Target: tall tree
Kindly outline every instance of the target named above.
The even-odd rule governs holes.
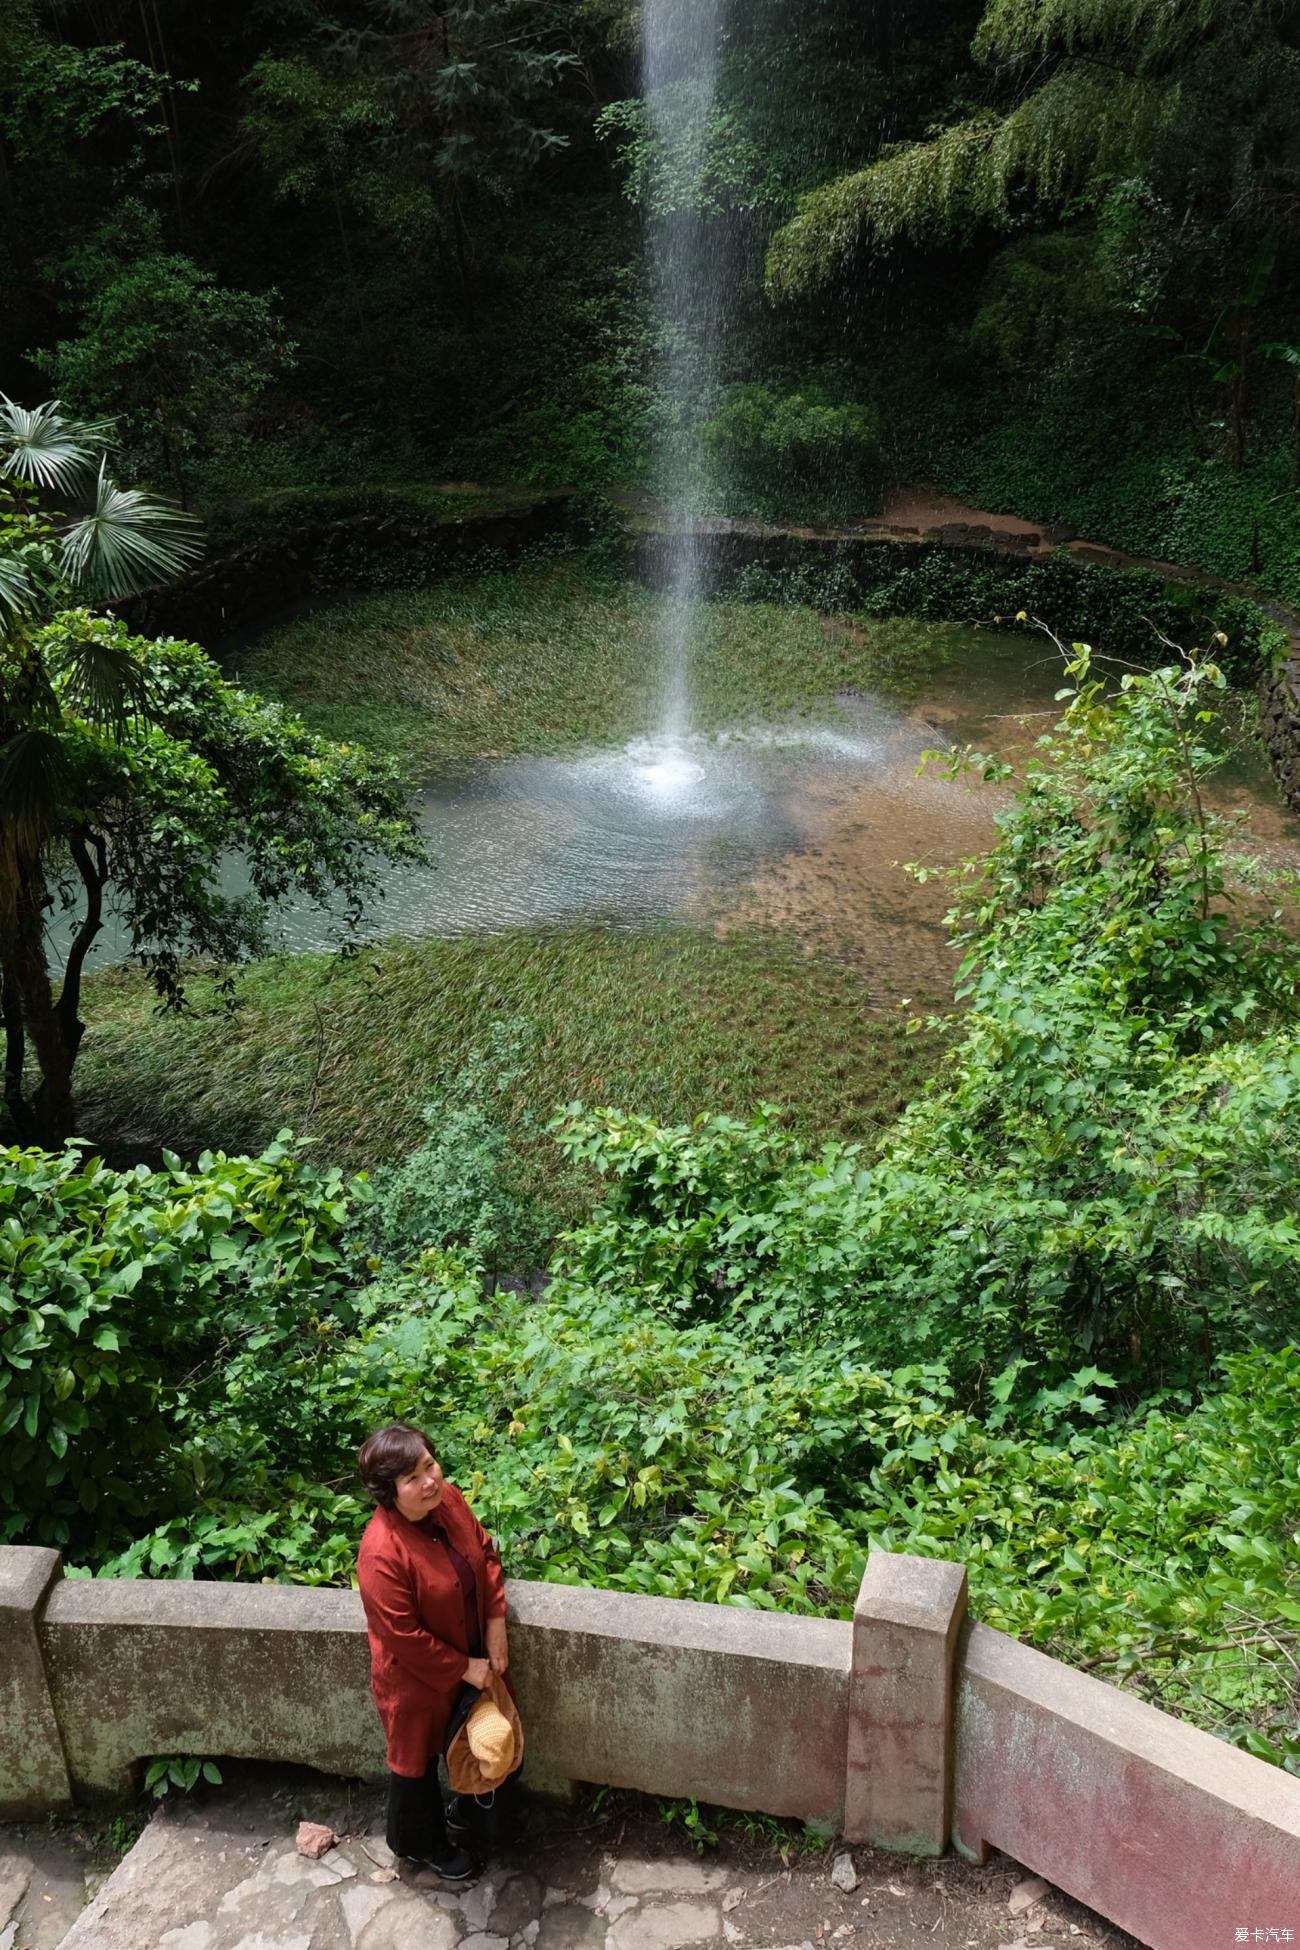
[[[224,964],[265,946],[267,907],[292,895],[326,904],[342,897],[347,925],[355,927],[379,857],[420,857],[394,767],[363,752],[314,737],[280,710],[227,684],[195,645],[134,638],[121,621],[71,606],[78,597],[120,594],[170,576],[196,556],[198,540],[180,512],[111,482],[102,465],[108,426],[73,422],[54,403],[27,413],[5,399],[0,410],[0,841],[0,984],[5,1042],[4,1100],[22,1139],[54,1147],[73,1129],[72,1075],[83,1035],[82,976],[112,891],[132,944],[165,1004],[183,1004],[185,958],[198,955]],[[222,893],[218,869],[232,851],[244,856],[250,885],[244,897]],[[63,909],[71,935],[60,976],[50,961],[46,921]],[[88,493],[85,512],[63,522],[41,511],[44,500]],[[39,1074],[33,1088],[26,1077],[29,1045]]]

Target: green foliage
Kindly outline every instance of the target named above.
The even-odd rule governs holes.
[[[528,1105],[516,1110],[513,1132],[505,1126],[500,1100],[513,1095],[535,1053],[536,1031],[525,1019],[490,1025],[486,1041],[456,1073],[439,1080],[440,1086],[421,1113],[429,1135],[398,1165],[377,1167],[358,1188],[354,1223],[360,1243],[372,1253],[400,1266],[430,1248],[459,1247],[489,1272],[526,1270],[544,1261],[546,1243],[556,1228],[555,1216],[539,1209],[518,1182],[519,1168],[511,1146],[534,1138],[538,1121]]]
[[[661,1820],[666,1827],[674,1830],[680,1826],[696,1852],[701,1853],[718,1845],[720,1832],[709,1822],[707,1810],[702,1812],[695,1798],[660,1799],[658,1806]]]
[[[415,774],[487,753],[568,751],[634,737],[651,721],[659,698],[656,653],[657,610],[653,594],[582,552],[474,574],[445,575],[431,586],[384,593],[313,609],[262,636],[237,654],[241,682],[280,699],[324,734],[398,751]],[[830,643],[813,611],[721,601],[701,604],[693,664],[693,708],[699,729],[736,728],[832,705],[841,685],[870,682],[870,655],[856,659],[853,644]],[[1007,607],[1021,586],[996,586]],[[1057,583],[1072,588],[1069,568]],[[899,628],[882,622],[881,638]],[[927,614],[945,614],[937,599]]]
[[[1005,561],[933,547],[921,549],[883,543],[831,555],[822,547],[786,550],[785,561],[772,569],[754,563],[736,575],[730,593],[759,604],[782,602],[882,619],[914,617],[936,622],[956,619],[1012,630],[1033,629],[1032,617],[1052,616],[1069,637],[1092,640],[1105,654],[1149,664],[1156,632],[1170,639],[1202,632],[1225,636],[1219,650],[1222,667],[1240,681],[1251,681],[1277,635],[1258,605],[1248,598],[1221,594],[1192,583],[1174,582],[1150,571],[1106,569],[1077,563],[1063,551],[1029,562]]]
[[[1211,665],[1125,677],[1113,702],[1086,675],[1086,658],[1056,739],[1042,741],[987,863],[967,866],[955,916],[964,953],[957,994],[970,1005],[946,1075],[903,1116],[875,1164],[835,1143],[809,1158],[763,1116],[747,1128],[716,1116],[666,1131],[647,1119],[573,1108],[557,1129],[562,1148],[613,1179],[607,1202],[567,1240],[558,1265],[568,1278],[626,1292],[669,1320],[724,1320],[756,1337],[862,1336],[882,1363],[943,1359],[958,1383],[984,1402],[1029,1399],[1042,1414],[1082,1361],[1101,1364],[1133,1394],[1194,1385],[1219,1351],[1295,1338],[1300,1245],[1289,1194],[1300,1166],[1300,1045],[1296,1024],[1300,960],[1278,916],[1233,906],[1228,823],[1204,809],[1203,784],[1217,762],[1204,740],[1206,689],[1223,681]]]
[[[880,504],[882,464],[880,429],[875,412],[865,403],[841,401],[815,378],[789,392],[759,381],[729,389],[712,417],[702,426],[701,437],[712,458],[728,504],[749,512],[789,517],[873,514]]]
[[[11,1],[2,17],[5,32],[0,38],[0,134],[12,148],[15,163],[36,162],[47,166],[66,158],[71,148],[110,125],[115,133],[162,134],[158,76],[144,63],[128,56],[122,42],[84,47],[66,39],[46,37],[33,7]]]
[[[11,923],[0,953],[20,1016],[7,1018],[6,1102],[21,1134],[61,1143],[72,1131],[70,1077],[81,1040],[80,981],[86,955],[99,932],[110,886],[134,954],[165,1005],[183,1005],[185,959],[200,955],[224,964],[265,948],[267,910],[290,896],[343,905],[342,926],[352,929],[376,883],[375,858],[424,858],[392,762],[315,737],[277,706],[232,687],[196,645],[133,637],[122,620],[66,609],[39,628],[13,628],[0,657],[0,730],[5,734],[2,814],[11,846],[0,860],[0,888]],[[58,1000],[54,996],[45,935],[45,908],[66,916],[70,939]],[[33,1044],[42,1078],[30,1101],[24,1087],[24,1027]],[[226,892],[221,871],[232,853],[241,860],[247,891]],[[102,555],[121,534],[111,507],[99,543]],[[32,583],[26,527],[12,554]],[[156,548],[147,525],[131,538],[135,550]]]
[[[475,1270],[432,1254],[408,1275],[359,1295],[355,1330],[309,1343],[278,1383],[265,1360],[243,1372],[225,1411],[210,1397],[201,1424],[205,1452],[226,1465],[209,1476],[198,1508],[155,1529],[101,1568],[110,1575],[205,1575],[348,1583],[367,1506],[331,1487],[364,1432],[399,1413],[431,1429],[444,1463],[498,1539],[512,1574],[768,1609],[849,1616],[868,1548],[952,1557],[968,1564],[977,1617],[1108,1675],[1271,1758],[1295,1758],[1289,1655],[1296,1642],[1300,1571],[1291,1505],[1300,1444],[1294,1349],[1234,1358],[1199,1408],[1152,1408],[1129,1421],[1099,1422],[1092,1375],[997,1429],[959,1407],[941,1363],[883,1373],[857,1338],[757,1347],[747,1332],[709,1323],[685,1330],[646,1313],[631,1296],[561,1280],[542,1301],[500,1293],[487,1301]]]
[[[941,129],[926,140],[894,146],[860,170],[812,190],[770,245],[768,283],[776,293],[797,293],[828,281],[863,242],[886,249],[904,239],[927,246],[970,239],[986,227],[1011,229],[1026,203],[1054,213],[1101,202],[1121,178],[1140,179],[1176,208],[1202,201],[1221,219],[1261,233],[1273,220],[1257,190],[1261,175],[1292,182],[1300,163],[1293,129],[1280,105],[1295,86],[1298,59],[1286,22],[1293,9],[1273,5],[1133,8],[1081,0],[1041,6],[1032,0],[991,0],[975,40],[976,58],[998,66],[1011,99],[1001,111],[985,109]]]
[[[1051,232],[1022,236],[995,257],[984,280],[979,307],[970,324],[970,342],[977,355],[1010,373],[1042,368],[1107,323],[1107,296],[1096,275],[1094,238],[1077,232]]]
[[[76,332],[34,359],[60,394],[87,410],[120,416],[120,434],[134,466],[152,479],[165,480],[184,499],[191,465],[236,424],[294,355],[274,310],[275,293],[261,295],[225,287],[183,253],[166,249],[157,214],[132,198],[119,206],[105,225],[73,249],[60,267],[60,278],[76,306]]]
[[[221,1785],[223,1778],[219,1768],[215,1762],[197,1757],[172,1755],[155,1757],[147,1761],[144,1779],[144,1791],[157,1799],[165,1798],[175,1790],[183,1794],[189,1794],[201,1782],[212,1785]]]
[[[189,1415],[202,1428],[203,1375],[209,1363],[236,1350],[252,1356],[312,1329],[336,1304],[347,1309],[339,1241],[346,1210],[338,1171],[316,1171],[287,1144],[275,1143],[253,1160],[206,1154],[191,1168],[170,1157],[158,1172],[115,1173],[71,1148],[60,1157],[34,1150],[0,1152],[0,1258],[0,1483],[6,1539],[95,1552],[116,1546],[153,1513],[182,1505],[193,1474],[179,1432]]]
[[[1300,1642],[1300,1553],[1293,1510],[1300,1446],[1293,1188],[1300,1162],[1295,944],[1264,911],[1234,903],[1226,824],[1205,812],[1212,665],[1130,674],[1107,700],[1078,655],[1061,725],[1036,753],[988,860],[960,877],[956,914],[969,1007],[946,1073],[901,1118],[877,1158],[835,1142],[810,1151],[764,1111],[749,1122],[713,1115],[679,1127],[571,1104],[556,1131],[574,1166],[605,1177],[605,1200],[561,1242],[544,1295],[485,1291],[480,1264],[460,1251],[428,1250],[403,1268],[337,1260],[368,1191],[303,1180],[295,1193],[308,1219],[324,1197],[323,1270],[276,1247],[254,1344],[212,1332],[164,1430],[158,1468],[189,1484],[191,1501],[117,1551],[102,1537],[94,1568],[109,1574],[348,1580],[365,1506],[339,1485],[351,1451],[370,1428],[398,1414],[425,1425],[519,1575],[803,1613],[848,1614],[869,1548],[956,1557],[970,1569],[975,1614],[1295,1767],[1294,1647]],[[101,1173],[128,1217],[175,1197],[170,1181]],[[195,1245],[186,1278],[226,1291],[217,1240]]]
[[[491,1129],[508,1132],[503,1179],[530,1215],[554,1211],[562,1224],[574,1223],[589,1210],[593,1180],[572,1170],[536,1125],[557,1104],[578,1096],[636,1103],[667,1124],[688,1118],[705,1101],[744,1117],[755,1100],[781,1095],[793,1130],[812,1140],[833,1132],[874,1144],[934,1066],[937,1037],[908,1035],[899,1016],[865,1011],[859,970],[763,932],[719,941],[682,928],[636,933],[594,927],[379,944],[339,961],[307,955],[253,964],[237,976],[237,1037],[219,987],[202,976],[188,984],[189,1009],[159,1019],[144,981],[123,971],[96,976],[78,1077],[82,1127],[126,1155],[153,1155],[158,1147],[258,1149],[288,1118],[341,1164],[368,1169],[397,1162],[428,1135],[421,1109],[433,1098],[458,1110],[477,1106]],[[521,1071],[508,1089],[487,1088],[467,1098],[455,1079],[499,1073],[497,1025],[502,1020],[527,1026],[502,1073]]]

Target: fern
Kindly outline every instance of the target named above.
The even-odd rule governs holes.
[[[1300,196],[1300,129],[1291,107],[1300,88],[1300,51],[1281,40],[1278,7],[1263,0],[1243,7],[1219,0],[992,0],[978,31],[977,51],[985,60],[1060,57],[1058,64],[1002,111],[970,118],[928,139],[887,151],[865,168],[808,193],[768,248],[767,279],[773,295],[792,295],[826,283],[860,246],[883,251],[900,241],[926,246],[967,240],[984,227],[1005,228],[1034,208],[1055,211],[1076,199],[1099,198],[1117,178],[1141,178],[1175,209],[1220,203],[1238,224]]]
[[[1183,58],[1198,42],[1224,34],[1244,43],[1272,33],[1279,15],[1277,0],[1157,0],[991,0],[975,36],[974,53],[983,62],[1089,50],[1130,57],[1141,71]]]

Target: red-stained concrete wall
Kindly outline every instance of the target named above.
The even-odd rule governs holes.
[[[977,1857],[994,1845],[1125,1928],[1154,1950],[1224,1950],[1240,1941],[1238,1930],[1290,1931],[1300,1945],[1300,1780],[989,1628],[973,1626],[958,1651],[956,1671],[955,1838],[962,1851]]]

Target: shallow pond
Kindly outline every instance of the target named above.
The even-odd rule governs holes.
[[[946,866],[988,845],[999,792],[920,769],[924,752],[957,744],[1020,758],[1059,714],[1060,661],[1034,641],[972,630],[943,634],[960,651],[929,671],[907,702],[882,693],[843,695],[817,717],[693,737],[670,750],[645,741],[571,757],[494,759],[428,784],[419,797],[419,814],[435,865],[393,871],[367,920],[366,936],[452,934],[592,920],[630,928],[683,920],[724,933],[745,926],[780,926],[813,950],[853,959],[876,1000],[899,994],[940,1002],[949,992],[952,958],[942,920],[950,896],[944,880],[917,885],[904,863]],[[1247,813],[1250,852],[1300,871],[1300,823],[1284,811],[1263,758],[1235,759],[1216,782],[1216,798]],[[333,917],[305,908],[279,917],[278,944],[288,950],[324,950],[338,941]],[[111,918],[92,958],[99,966],[124,957],[126,943]]]

